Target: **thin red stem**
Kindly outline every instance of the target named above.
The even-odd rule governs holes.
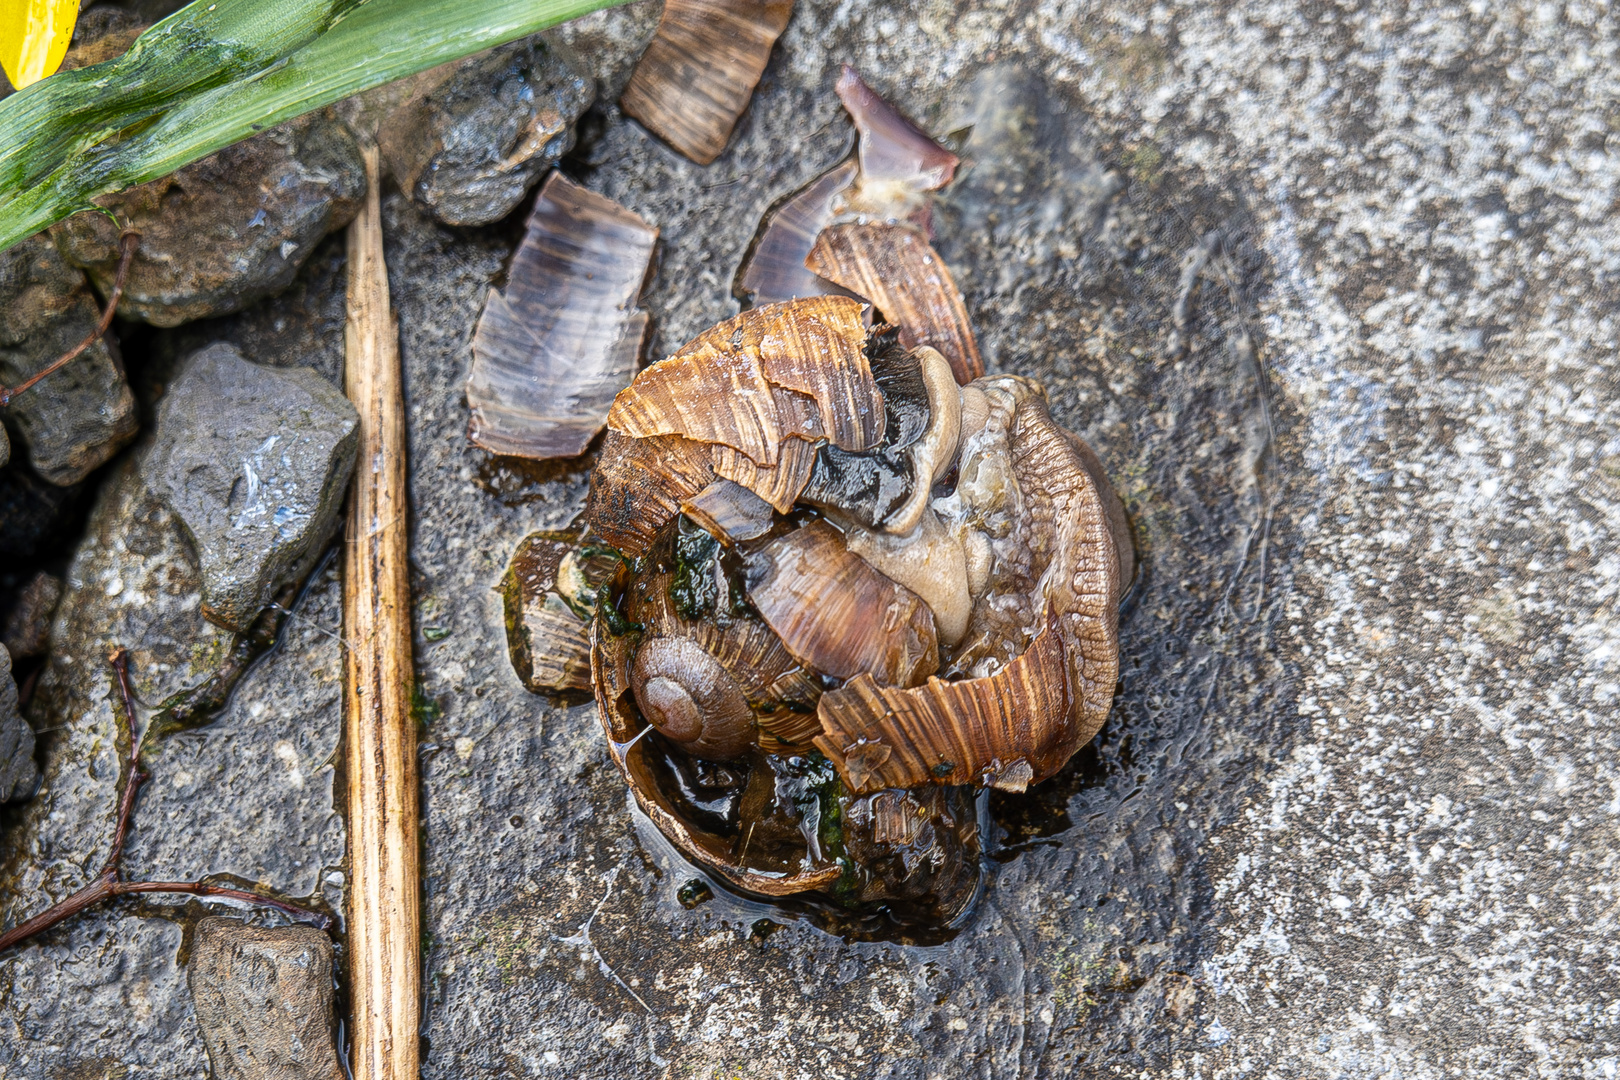
[[[118,896],[141,893],[175,893],[235,900],[275,909],[325,930],[333,924],[330,916],[283,901],[246,891],[200,882],[126,882],[121,880],[121,860],[139,788],[148,777],[140,765],[141,733],[138,729],[128,668],[128,651],[120,647],[113,650],[109,659],[116,675],[129,729],[129,771],[121,798],[117,823],[109,859],[94,882],[24,922],[0,935],[0,952],[52,927],[90,907]]]
[[[248,891],[213,885],[203,882],[117,882],[112,889],[113,895],[144,893],[176,893],[236,900],[279,910],[301,921],[308,922],[323,930],[332,926],[332,918],[322,913]]]
[[[97,881],[15,927],[0,936],[0,952],[33,936],[114,895],[112,888],[118,883],[111,877],[105,874]]]
[[[141,734],[138,728],[128,670],[128,653],[124,648],[118,647],[111,653],[110,662],[117,677],[128,726],[130,745],[128,778],[122,795],[112,848],[102,875],[111,873],[116,877],[139,789],[148,777],[140,765]]]
[[[139,232],[125,231],[119,238],[120,256],[113,287],[108,297],[107,305],[95,330],[75,347],[13,389],[0,386],[0,407],[6,406],[16,397],[79,356],[104,335],[111,326],[124,286],[129,266],[140,237]]]

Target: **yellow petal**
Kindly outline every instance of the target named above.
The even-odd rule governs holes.
[[[67,51],[78,12],[78,0],[0,0],[0,64],[12,86],[19,90],[56,71]]]

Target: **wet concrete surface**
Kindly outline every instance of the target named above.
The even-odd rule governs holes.
[[[766,207],[841,157],[850,137],[830,85],[846,59],[926,126],[979,155],[935,214],[939,248],[961,284],[990,367],[1046,380],[1056,416],[1096,446],[1134,517],[1145,568],[1122,627],[1122,687],[1106,729],[1059,777],[1021,797],[995,797],[995,872],[976,919],[946,944],[840,940],[796,913],[724,894],[687,909],[677,895],[695,875],[631,807],[589,707],[529,695],[508,664],[496,584],[521,536],[568,522],[582,505],[586,466],[494,460],[467,443],[462,395],[472,327],[522,223],[451,230],[394,194],[384,216],[409,397],[425,862],[425,1077],[1610,1077],[1620,1069],[1616,843],[1616,519],[1620,501],[1615,341],[1616,24],[1596,8],[1053,4],[800,5],[731,146],[712,167],[694,167],[600,104],[565,169],[660,226],[664,249],[646,294],[659,356],[735,310],[730,279]],[[120,907],[82,919],[0,965],[0,1024],[39,1042],[0,1052],[0,1077],[85,1075],[133,1044],[158,1075],[192,1075],[203,1060],[175,958],[183,928]],[[327,798],[336,728],[336,670],[336,588],[326,576],[216,726],[174,739],[158,769],[285,770],[272,744],[296,731],[301,775]],[[234,867],[297,896],[332,873],[335,820],[303,808],[273,829],[243,831],[257,812],[196,787],[145,803],[138,867],[163,859],[165,877]],[[98,696],[46,752],[100,800],[70,827],[8,816],[8,830],[88,868],[112,797],[112,711]],[[613,99],[657,13],[641,4],[566,29]],[[59,886],[33,871],[5,899]]]

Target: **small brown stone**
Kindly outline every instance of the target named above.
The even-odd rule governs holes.
[[[0,638],[13,660],[45,654],[52,618],[62,594],[63,584],[60,578],[42,571],[36,574],[21,591],[13,608],[6,620],[3,633]]]
[[[334,1037],[333,947],[327,935],[309,926],[255,927],[236,919],[213,917],[198,922],[188,976],[196,1011],[215,1076],[221,1080],[344,1080]]]

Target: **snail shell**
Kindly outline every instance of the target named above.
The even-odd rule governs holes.
[[[750,869],[745,852],[739,852],[736,837],[713,831],[683,812],[661,778],[655,749],[650,740],[642,737],[647,727],[634,697],[631,672],[632,636],[612,634],[599,620],[592,624],[592,682],[611,757],[629,784],[636,803],[674,845],[697,864],[741,890],[767,896],[782,896],[831,887],[843,874],[842,866],[822,852],[819,859],[809,852],[792,868]]]
[[[743,585],[727,579],[719,545],[702,532],[682,527],[666,530],[647,554],[625,597],[625,619],[641,629],[635,634],[628,680],[643,719],[671,742],[691,755],[717,761],[736,760],[757,743],[769,750],[806,752],[820,729],[813,712],[822,687],[763,620],[751,611],[737,609],[734,595]]]
[[[737,757],[756,741],[754,717],[739,685],[713,655],[690,638],[662,637],[647,640],[636,652],[631,672],[631,682],[638,706],[649,724],[694,756],[723,760]]]

